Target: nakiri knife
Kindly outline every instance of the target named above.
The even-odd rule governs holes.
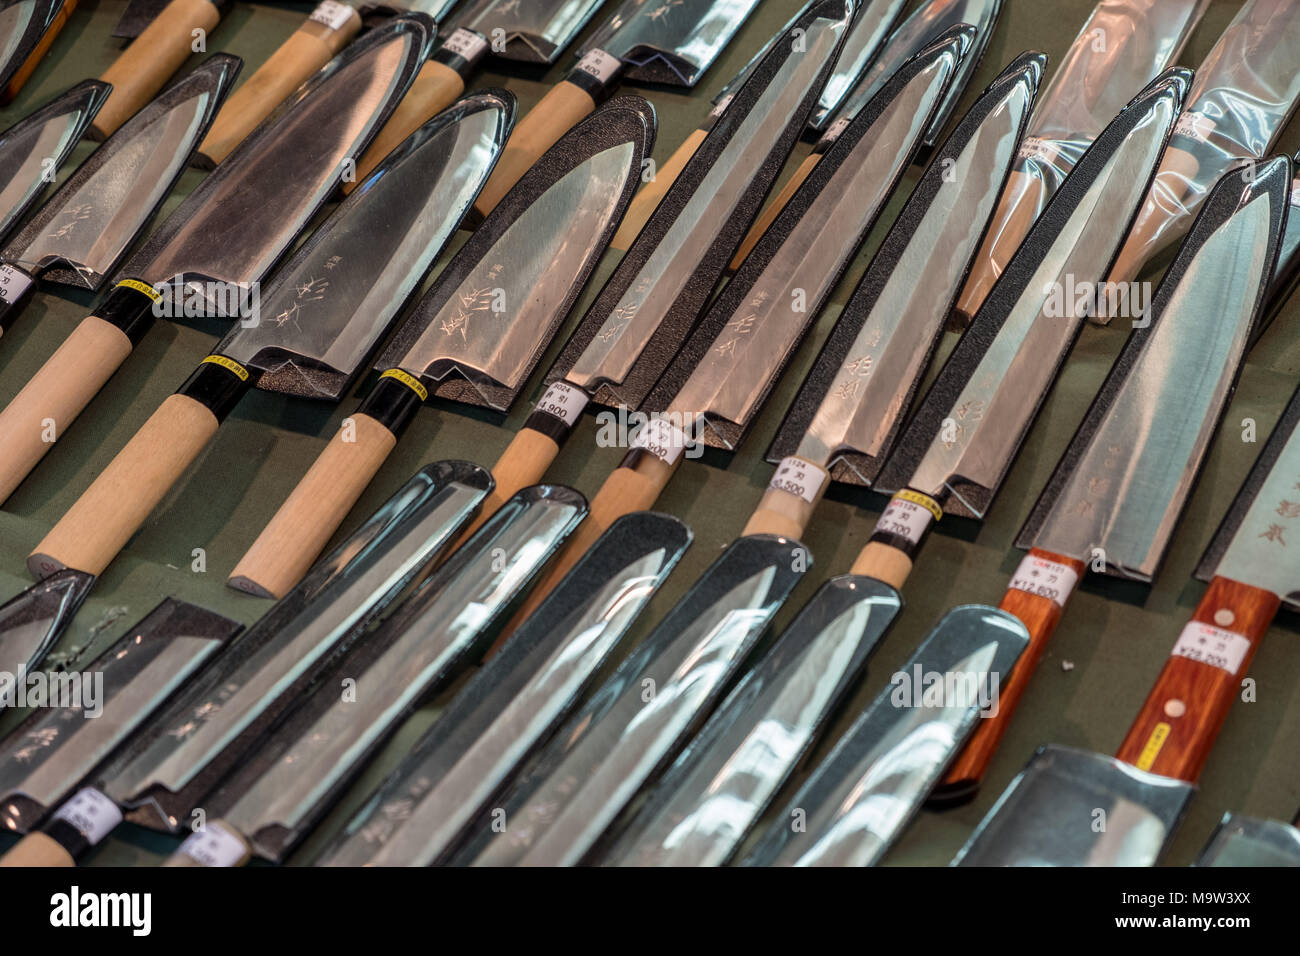
[[[604,0],[475,0],[459,13],[455,26],[432,51],[399,106],[358,163],[359,170],[363,175],[414,129],[460,97],[488,55],[540,66],[554,63],[601,6]]]
[[[550,146],[626,79],[692,89],[755,8],[760,0],[624,0],[622,6],[590,39],[580,52],[579,62],[562,82],[551,89],[521,120],[496,171],[480,197],[476,208],[485,216]],[[851,14],[852,2],[839,4],[841,19],[847,20]]]
[[[179,177],[240,69],[239,58],[218,53],[166,90],[122,126],[81,165],[0,252],[0,331],[11,327],[41,279],[98,291],[132,242],[149,223]]]
[[[1039,213],[1090,143],[1134,94],[1176,61],[1208,4],[1207,0],[1102,0],[1089,15],[1042,95],[1013,172],[1000,197],[997,210],[954,310],[963,324],[970,321]]]
[[[1300,393],[1289,404],[1200,563],[1196,576],[1210,580],[1114,758],[1055,745],[1043,746],[1002,795],[954,862],[964,865],[1029,865],[1150,866],[1156,863],[1179,822],[1253,658],[1280,607],[1295,608],[1300,600],[1300,566],[1287,539],[1295,523],[1294,491],[1300,469]],[[1209,219],[1222,217],[1231,200],[1242,195],[1237,173],[1228,173],[1207,199],[1186,241],[1223,257],[1203,265],[1227,283],[1236,284],[1235,271],[1249,272],[1249,290],[1238,286],[1238,296],[1261,298],[1259,265],[1280,209],[1265,209],[1281,198],[1279,168],[1286,160],[1264,163],[1257,193],[1247,188],[1245,206],[1227,221],[1240,229],[1235,248],[1209,249],[1215,237],[1197,236]],[[1165,510],[1156,507],[1154,519],[1130,515],[1149,530],[1157,525]]]
[[[400,433],[430,393],[503,411],[512,405],[544,349],[585,285],[635,188],[642,162],[653,146],[656,120],[652,106],[640,97],[618,97],[571,131],[471,236],[388,345],[378,362],[381,376],[359,408],[335,436],[234,570],[230,586],[262,595],[281,595],[300,578],[339,526],[393,448]],[[485,516],[521,488],[538,483],[502,475],[501,489],[484,510]]]
[[[477,92],[428,122],[386,158],[314,233],[275,276],[260,302],[260,321],[253,325],[238,323],[171,396],[158,408],[28,556],[29,569],[38,577],[68,567],[100,575],[213,439],[222,421],[254,386],[336,402],[354,380],[368,356],[454,234],[499,155],[513,121],[515,101],[509,92]]]
[[[0,12],[0,89],[3,103],[8,103],[16,96],[60,31],[68,16],[76,5],[76,0],[17,0],[4,5]]]
[[[436,693],[484,651],[509,606],[574,527],[587,505],[581,494],[560,486],[534,486],[518,493],[370,633],[321,678],[264,740],[251,749],[228,779],[201,800],[204,816],[238,838],[227,855],[216,851],[212,835],[199,832],[169,860],[171,865],[230,865],[248,854],[279,863],[298,844],[420,701]],[[205,857],[192,852],[198,846],[206,848]]]
[[[124,817],[148,827],[175,833],[190,824],[186,816],[301,695],[441,559],[492,487],[489,473],[466,462],[440,462],[421,469],[354,534],[317,565],[295,589],[234,640],[184,688],[86,778],[75,800],[83,826],[46,828],[55,845],[33,833],[27,849],[37,848],[49,863],[71,864],[83,851],[101,841]],[[27,853],[22,842],[10,852]]]
[[[107,297],[76,329],[0,414],[0,500],[7,498],[117,369],[160,314],[172,311],[161,289],[182,287],[197,299],[203,313],[248,318],[256,286],[347,173],[352,160],[387,117],[419,65],[431,37],[430,20],[415,14],[396,18],[357,42],[306,83],[272,123],[264,124],[220,168],[206,178],[127,261]]]
[[[22,680],[22,674],[39,668],[46,655],[66,630],[92,588],[96,578],[82,572],[69,570],[49,577],[28,588],[0,606],[0,675],[0,709],[4,709],[17,684],[4,685],[12,681]]]
[[[81,705],[35,710],[0,743],[0,830],[27,834],[71,794],[78,783],[155,712],[226,643],[242,629],[241,624],[186,602],[168,597],[82,670],[102,678],[102,695],[95,702],[98,714]]]
[[[616,655],[624,636],[691,542],[691,532],[681,521],[666,515],[644,512],[620,518],[522,628],[465,685],[403,761],[377,789],[318,859],[319,866],[431,865],[450,856],[464,831],[490,812],[492,797],[547,740],[593,685],[602,667]]]
[[[975,790],[1079,579],[1089,570],[1148,584],[1157,573],[1234,388],[1239,365],[1257,326],[1281,237],[1291,179],[1290,162],[1283,157],[1225,175],[1212,192],[1155,295],[1148,324],[1134,330],[1016,540],[1027,551],[999,606],[1020,618],[1030,630],[1031,644],[1015,675],[1002,687],[998,717],[984,721],[935,794],[940,801],[963,799]],[[1196,712],[1180,723],[1171,741],[1156,740],[1165,699],[1155,693],[1119,755],[1137,768],[1193,780],[1208,749],[1193,748],[1204,725]],[[1252,630],[1262,606],[1270,620],[1277,606],[1247,587],[1251,599],[1217,620],[1226,628],[1237,614],[1248,636],[1237,639],[1249,647],[1264,632]],[[1198,621],[1213,623],[1216,608],[1231,603],[1241,586],[1222,580],[1206,595]],[[1213,719],[1220,722],[1235,685],[1230,673],[1220,683],[1227,688]],[[1169,680],[1182,680],[1188,668],[1169,667]],[[1144,745],[1163,755],[1154,765],[1142,752]],[[1196,687],[1183,686],[1183,692],[1195,696]]]
[[[1290,825],[1277,820],[1261,819],[1234,813],[1226,813],[1195,864],[1200,867],[1300,867],[1300,816]]]

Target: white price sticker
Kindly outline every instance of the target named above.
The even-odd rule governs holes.
[[[321,24],[333,30],[338,30],[344,27],[354,13],[353,8],[348,5],[337,0],[323,0],[315,8],[310,16],[310,20]]]
[[[815,464],[796,457],[787,457],[782,460],[768,486],[771,489],[795,495],[809,504],[813,504],[829,477],[827,472]]]
[[[578,65],[578,69],[590,75],[603,85],[609,82],[618,72],[623,62],[616,57],[600,49],[593,49],[583,56]]]
[[[850,123],[850,118],[840,118],[833,122],[823,135],[823,138],[828,141],[833,141],[839,138],[848,127]]]
[[[562,421],[571,428],[577,421],[588,402],[588,398],[584,392],[566,383],[557,381],[551,384],[536,406],[536,409],[544,412]]]
[[[32,278],[20,270],[8,264],[2,264],[0,268],[0,302],[12,303],[18,300],[32,284]]]
[[[1250,649],[1251,643],[1246,637],[1217,627],[1211,624],[1199,622],[1189,622],[1183,629],[1170,656],[1183,657],[1216,667],[1234,675],[1238,672]]]
[[[1201,113],[1185,112],[1180,115],[1174,127],[1173,134],[1187,137],[1204,143],[1217,126],[1213,120]]]
[[[644,449],[669,465],[674,465],[689,442],[684,433],[664,419],[653,419],[640,429],[631,447],[635,449]]]
[[[1010,583],[1010,588],[1048,598],[1062,608],[1078,583],[1078,575],[1072,568],[1060,563],[1028,554],[1021,562]]]
[[[472,63],[485,54],[488,48],[488,42],[483,36],[473,31],[463,28],[457,28],[443,44],[443,49],[460,56]]]
[[[919,502],[908,497],[898,496],[892,498],[876,524],[875,533],[885,533],[905,539],[915,545],[919,545],[927,529],[935,519],[933,511]]]
[[[1038,137],[1027,137],[1023,140],[1017,156],[1022,160],[1035,160],[1050,164],[1056,160],[1059,151],[1056,145],[1051,141]]]
[[[178,851],[206,867],[227,868],[239,866],[247,854],[246,846],[240,838],[217,821],[206,826],[203,830],[194,832],[182,843]]]
[[[86,787],[61,806],[54,815],[54,819],[66,821],[85,837],[91,845],[97,844],[123,821],[123,815],[120,809],[108,796],[94,788]]]
[[[1296,207],[1300,207],[1300,180],[1298,180],[1293,183],[1293,188],[1291,194],[1290,204]]]

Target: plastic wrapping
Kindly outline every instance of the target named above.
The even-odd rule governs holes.
[[[1040,99],[1019,155],[955,310],[964,325],[974,315],[1039,214],[1093,140],[1119,111],[1178,56],[1210,0],[1102,0],[1083,26]]]

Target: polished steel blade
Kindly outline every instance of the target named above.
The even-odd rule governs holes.
[[[1150,582],[1163,557],[1233,389],[1239,365],[1262,305],[1279,244],[1291,176],[1287,158],[1249,167],[1249,180],[1230,172],[1213,191],[1152,302],[1150,331],[1136,333],[1115,367],[1022,532],[1018,543],[1090,561],[1100,553],[1108,573]],[[1296,562],[1280,563],[1276,551],[1256,546],[1267,543],[1248,535],[1231,555],[1234,575],[1258,570],[1266,587],[1275,581],[1288,594],[1300,579]]]
[[[1196,862],[1197,867],[1300,867],[1300,829],[1279,821],[1259,819],[1227,812]]]
[[[23,66],[62,7],[64,0],[12,0],[0,9],[0,89],[6,87],[17,71]]]
[[[239,58],[218,53],[168,88],[127,121],[85,161],[0,253],[1,258],[45,279],[94,290],[98,288],[165,199],[203,137],[240,68]]]
[[[459,693],[409,755],[346,827],[343,835],[322,857],[324,865],[430,865],[445,857],[465,828],[487,811],[493,794],[545,740],[591,685],[600,669],[689,544],[690,530],[670,516],[644,512],[621,517],[601,537],[557,587]]]
[[[1156,167],[1188,84],[1186,70],[1169,70],[1138,97],[1098,137],[1031,230],[950,357],[877,478],[875,488],[889,492],[909,486],[942,502],[946,512],[979,518],[983,517],[1085,317],[1083,309],[1061,306],[1065,293],[1080,283],[1096,283],[1104,277]]]
[[[1281,250],[1269,292],[1269,314],[1266,319],[1266,325],[1291,297],[1300,279],[1300,175],[1293,180],[1291,198]],[[1300,153],[1293,160],[1293,167],[1300,168]]]
[[[820,132],[829,123],[841,104],[863,77],[882,51],[906,4],[906,0],[866,0],[857,14],[835,67],[809,120],[809,128]],[[933,35],[936,39],[942,31],[936,30]]]
[[[604,0],[475,0],[459,14],[456,23],[461,28],[472,30],[498,45],[493,54],[509,59],[538,63],[553,63],[599,9]]]
[[[94,576],[66,568],[42,580],[0,606],[0,676],[0,709],[10,705],[17,683],[25,672],[38,668],[45,656],[66,629],[88,594],[95,580]]]
[[[186,602],[167,598],[86,668],[84,673],[102,675],[102,691],[96,702],[97,715],[82,707],[47,708],[35,711],[5,739],[0,751],[0,828],[27,833],[50,810],[59,805],[86,776],[139,726],[229,639],[243,628],[236,622]]]

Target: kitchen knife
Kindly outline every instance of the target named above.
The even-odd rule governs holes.
[[[1277,821],[1253,818],[1239,814],[1227,813],[1197,860],[1197,867],[1300,867],[1300,828]]]
[[[106,300],[82,323],[0,414],[0,500],[5,500],[119,366],[162,311],[160,286],[171,284],[206,300],[202,311],[218,315],[245,311],[255,285],[296,238],[344,175],[349,162],[382,124],[417,68],[431,35],[429,20],[421,15],[397,17],[350,47],[307,83],[272,123],[264,124],[213,174],[209,175],[127,261]]]
[[[513,403],[544,348],[581,291],[634,190],[641,163],[653,145],[655,118],[652,106],[638,97],[619,97],[571,131],[521,183],[500,209],[473,233],[379,358],[381,377],[350,421],[352,430],[338,433],[234,570],[228,584],[260,595],[281,595],[298,580],[335,531],[390,452],[402,430],[428,393],[505,410]],[[521,488],[537,482],[511,479],[506,488],[483,509],[488,514]]]
[[[94,576],[71,570],[47,577],[0,606],[0,672],[11,682],[8,687],[3,686],[4,680],[0,678],[0,710],[7,706],[11,694],[24,673],[38,668],[48,652],[57,642],[81,606],[94,583]]]
[[[139,233],[149,223],[179,177],[241,66],[239,58],[218,53],[165,91],[123,125],[84,162],[0,252],[0,329],[6,329],[16,320],[40,278],[97,291]]]
[[[625,78],[691,89],[755,8],[759,0],[625,0],[619,11],[598,30],[581,51],[579,62],[562,82],[551,89],[531,111],[521,119],[495,172],[479,198],[476,208],[483,215],[488,214],[522,176],[566,131],[587,114]],[[825,15],[848,21],[852,1],[818,5]],[[839,8],[837,13],[828,12],[833,5]]]
[[[443,687],[485,649],[509,604],[522,591],[578,521],[587,504],[580,494],[560,486],[535,486],[519,492],[440,568],[329,672],[262,743],[253,748],[230,778],[202,800],[205,815],[241,837],[255,856],[281,862],[421,700]],[[195,843],[208,844],[203,834],[196,834]],[[182,859],[189,856],[184,845],[177,851]]]
[[[546,740],[589,690],[602,666],[614,655],[624,635],[690,544],[691,531],[674,517],[646,512],[620,518],[529,620],[460,691],[403,762],[373,794],[321,856],[322,866],[430,864],[447,856],[464,829],[489,811],[491,799]]]
[[[1240,362],[1255,329],[1280,242],[1291,179],[1289,161],[1284,157],[1226,175],[1214,189],[1156,294],[1147,326],[1135,329],[1017,539],[1017,546],[1028,549],[1000,605],[1027,623],[1032,641],[1016,674],[1002,688],[998,717],[984,721],[937,794],[944,800],[965,798],[978,784],[1079,578],[1090,568],[1123,579],[1147,583],[1154,579],[1231,395]],[[1194,780],[1186,763],[1161,762],[1155,771]],[[1144,719],[1149,737],[1166,698],[1151,699]],[[1130,741],[1120,757],[1148,771]],[[1164,753],[1169,757],[1184,750],[1177,735]],[[1215,605],[1203,603],[1201,620],[1212,621]],[[1220,584],[1206,600],[1228,601]],[[1192,734],[1198,721],[1191,717],[1179,724]],[[1236,612],[1248,623],[1245,606]]]
[[[126,6],[111,35],[116,38],[132,40],[139,36],[167,5],[170,0],[127,0]]]
[[[1300,173],[1293,181],[1285,231],[1277,265],[1268,293],[1269,302],[1263,325],[1267,328],[1292,295],[1300,278]],[[1293,160],[1293,168],[1300,168],[1300,153]]]
[[[981,720],[997,710],[999,689],[1023,652],[1030,638],[1023,624],[1008,612],[971,604],[951,610],[804,783],[742,862],[749,866],[868,866],[876,864],[906,827],[946,765]]]
[[[955,309],[962,324],[968,324],[1039,213],[1090,143],[1133,95],[1177,60],[1187,40],[1208,5],[1208,0],[1102,0],[1084,23],[1039,102],[1022,149]]]
[[[29,555],[28,567],[37,577],[68,566],[100,575],[215,436],[221,422],[255,385],[305,396],[337,400],[351,383],[381,336],[454,234],[499,155],[514,117],[513,95],[487,91],[469,96],[425,125],[394,151],[312,236],[277,275],[260,303],[263,319],[253,326],[238,323],[147,421]]]
[[[9,103],[19,91],[55,38],[75,5],[75,0],[13,0],[0,8],[0,88],[3,92],[3,103]]]
[[[152,715],[227,642],[243,629],[240,624],[189,603],[168,597],[81,672],[102,679],[102,696],[96,701],[99,714],[91,714],[83,707],[46,708],[35,711],[0,744],[0,829],[26,834],[70,795],[75,786]]]
[[[467,834],[468,842],[452,863],[480,865],[574,865],[599,852],[599,840],[636,793],[673,759],[717,701],[767,627],[772,616],[812,563],[807,550],[800,542],[773,536],[753,536],[736,540],[569,720],[514,782],[498,805],[502,812],[479,821]]]
[[[237,765],[240,759],[312,684],[411,587],[427,575],[481,503],[492,482],[487,471],[466,462],[441,462],[423,468],[355,533],[312,569],[296,588],[238,638],[88,778],[75,800],[84,827],[45,832],[64,848],[49,858],[67,863],[99,841],[123,819],[168,832],[180,831],[200,800]],[[49,842],[38,838],[29,843],[50,850]],[[25,852],[23,841],[10,852]]]

